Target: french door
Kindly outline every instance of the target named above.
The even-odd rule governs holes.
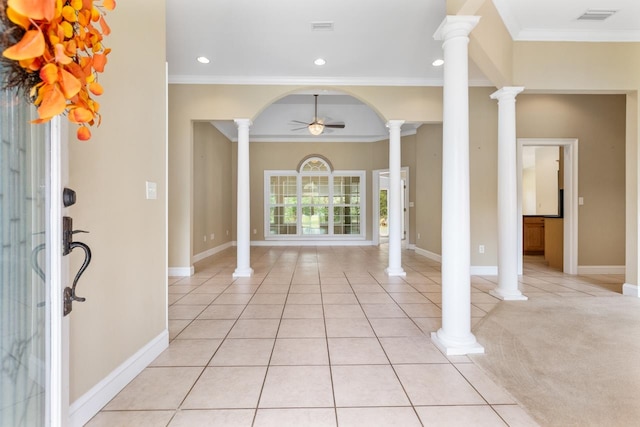
[[[56,426],[65,424],[68,403],[66,382],[67,374],[62,372],[65,358],[62,335],[65,322],[62,317],[60,228],[61,218],[61,136],[59,120],[43,125],[30,125],[34,117],[34,108],[22,97],[10,91],[1,91],[0,96],[0,381],[0,425],[17,427]]]

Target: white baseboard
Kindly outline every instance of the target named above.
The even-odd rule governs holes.
[[[494,276],[498,275],[498,267],[496,266],[471,266],[470,269],[470,273],[471,275],[480,276]]]
[[[69,425],[72,427],[81,427],[91,419],[132,380],[141,372],[163,351],[168,347],[170,337],[166,329],[138,351],[87,392],[70,405],[69,412]]]
[[[623,286],[623,295],[627,296],[636,297],[640,297],[640,294],[638,286],[626,283],[624,283]]]
[[[441,262],[441,255],[432,252],[415,246],[415,253],[419,255],[423,256],[434,261]]]
[[[578,266],[578,275],[595,274],[625,274],[625,265],[613,265],[608,266],[604,265],[605,266]]]
[[[195,270],[194,266],[190,266],[192,267],[169,267],[168,270],[168,276],[171,277],[186,277],[193,276],[195,272]]]
[[[210,249],[195,255],[192,258],[192,263],[195,263],[215,254],[220,252],[228,248],[233,246],[233,243],[231,241],[226,243]]]

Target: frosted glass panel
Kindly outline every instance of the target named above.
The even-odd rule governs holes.
[[[47,330],[48,306],[46,288],[46,243],[47,143],[48,125],[30,125],[32,108],[23,99],[6,92],[0,92],[0,257],[0,349],[1,353],[0,392],[0,426],[24,427],[46,425],[47,377]]]

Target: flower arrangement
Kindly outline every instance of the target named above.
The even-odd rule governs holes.
[[[103,10],[114,10],[116,0],[1,0],[4,6],[0,12],[0,23],[3,27],[0,36],[0,45],[3,49],[0,63],[6,76],[5,88],[16,88],[27,95],[37,108],[38,118],[34,123],[45,123],[58,114],[66,113],[69,121],[78,125],[77,139],[85,141],[92,137],[88,126],[100,125],[99,103],[91,97],[103,94],[103,88],[98,82],[98,74],[104,71],[110,49],[103,47],[103,37],[111,32],[105,20]]]

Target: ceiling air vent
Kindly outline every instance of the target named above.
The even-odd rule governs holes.
[[[576,19],[586,21],[601,21],[605,20],[615,14],[618,10],[600,10],[590,9]]]
[[[311,22],[311,27],[312,31],[333,31],[334,29],[334,22],[332,21],[318,21],[314,22]]]

